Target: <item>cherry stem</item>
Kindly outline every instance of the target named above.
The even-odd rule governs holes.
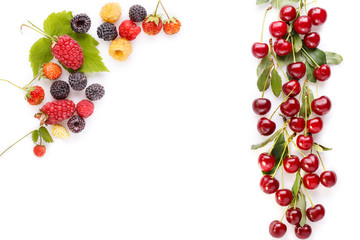
[[[307,136],[307,117],[308,119],[307,112],[307,107],[308,97],[307,92],[304,97],[305,99],[305,117],[304,115],[305,119],[305,130],[304,135]]]
[[[291,141],[296,148],[303,157],[307,157],[306,156],[298,147],[294,142],[292,138],[291,137]],[[289,135],[287,131],[286,129],[285,132],[287,135],[288,137]]]
[[[168,19],[170,19],[170,18],[163,5],[161,1],[162,0],[159,0],[160,3]]]
[[[158,9],[159,3],[160,5],[160,0],[159,0],[156,7],[154,14],[155,17]]]
[[[313,208],[314,206],[314,205],[307,190],[305,186],[304,185],[304,189],[307,196],[312,206]],[[303,183],[303,179],[301,178],[302,183]]]
[[[306,4],[303,5],[309,5],[313,3],[316,3],[316,0],[310,2]],[[299,7],[295,8],[298,9],[299,9]]]
[[[263,39],[263,35],[265,22],[266,18],[267,12],[272,9],[272,6],[270,6],[270,7],[266,9],[263,19],[262,26],[261,36],[260,43],[262,43]]]
[[[284,217],[285,217],[286,213],[290,207],[290,204],[287,208],[279,221],[280,222],[282,222]]]
[[[25,89],[9,81],[4,79],[0,79],[0,81],[4,81],[11,84],[12,85],[22,90],[27,91]]]
[[[308,102],[311,116],[311,118],[313,118],[313,114],[311,106],[310,98],[309,97],[307,98]],[[309,82],[307,81],[305,81],[307,85],[307,89],[310,89],[309,84]]]
[[[308,54],[306,50],[302,47],[301,49],[311,60],[317,67],[320,67],[318,63]]]
[[[274,53],[272,49],[272,43],[270,40],[270,44],[271,54],[275,60],[275,61],[277,65],[280,69],[284,76],[287,81],[290,81],[285,73],[282,68],[280,64],[277,59],[277,58]]]
[[[326,170],[326,169],[322,159],[319,152],[316,150],[315,150],[319,158],[321,163],[324,170],[325,172]]]
[[[292,47],[293,61],[295,63],[296,62],[295,49],[296,48]],[[293,42],[293,38],[291,35],[291,42],[292,46],[293,46],[294,46]]]
[[[307,11],[306,4],[307,6],[306,1],[306,0],[304,0],[304,4],[305,12],[307,15]]]
[[[266,79],[262,93],[261,99],[262,98],[264,97],[264,95],[266,89],[267,83],[270,77],[270,73],[272,69],[274,66],[273,62],[272,65],[270,67],[269,72]]]
[[[280,156],[280,161],[277,166],[274,173],[273,173],[272,177],[273,179],[276,174],[280,166],[280,164],[281,166],[283,162],[283,158],[286,151],[288,145],[290,141],[288,140],[290,139],[287,139],[286,144],[282,153],[281,158]]]
[[[282,184],[282,188],[284,188],[284,166],[282,163],[281,172],[281,176]],[[286,148],[288,149],[287,146]]]
[[[271,155],[271,153],[274,148],[276,143],[286,127],[288,123],[286,122],[282,128],[281,128],[279,133],[277,137],[275,138],[274,143],[271,148],[268,154],[269,155]]]
[[[0,154],[0,157],[11,148],[19,142],[34,132],[32,131],[30,132],[18,140],[6,149]]]
[[[277,0],[277,12],[278,22],[280,19],[280,12],[279,5],[279,1]]]
[[[317,81],[315,82],[316,90],[317,98],[319,95],[318,90],[318,86]]]
[[[274,115],[280,107],[282,103],[283,103],[288,99],[291,94],[295,89],[294,87],[294,89],[290,91],[290,92],[278,106],[272,114],[269,119],[270,121]]]

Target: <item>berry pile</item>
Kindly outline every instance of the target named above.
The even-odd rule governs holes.
[[[260,181],[260,189],[267,194],[275,194],[275,201],[281,206],[286,207],[283,217],[270,223],[269,230],[271,236],[277,238],[283,237],[287,231],[287,227],[283,221],[284,216],[288,223],[295,226],[295,236],[300,239],[306,239],[311,235],[312,229],[306,221],[315,222],[319,221],[325,216],[325,209],[323,205],[313,203],[308,190],[314,190],[321,184],[325,187],[333,187],[336,183],[337,177],[334,171],[326,170],[321,153],[330,149],[316,142],[316,136],[322,129],[325,121],[322,117],[331,110],[331,102],[328,96],[315,97],[311,89],[311,84],[316,87],[316,94],[318,95],[318,81],[324,82],[330,78],[331,72],[329,64],[338,64],[342,61],[342,57],[336,53],[323,51],[318,48],[320,41],[320,36],[318,32],[313,31],[313,26],[323,25],[328,17],[325,9],[315,6],[310,9],[306,1],[299,0],[297,9],[292,5],[295,1],[281,1],[281,7],[278,1],[272,1],[264,16],[263,29],[267,12],[274,6],[278,11],[278,19],[270,24],[269,29],[271,37],[268,44],[262,42],[263,32],[261,34],[261,41],[252,45],[252,54],[257,58],[262,59],[257,69],[258,78],[257,85],[262,97],[254,100],[252,106],[255,113],[261,116],[257,123],[257,130],[262,136],[271,136],[259,144],[253,145],[252,149],[260,149],[268,144],[273,143],[269,151],[261,154],[258,158],[258,163],[263,175]],[[272,102],[264,96],[269,87],[277,98],[282,95],[283,99],[280,104],[268,118],[264,116],[271,110]],[[277,131],[276,123],[272,119],[279,109],[283,124]],[[293,176],[294,181],[290,187],[284,183],[284,172]],[[281,171],[281,186],[276,176]],[[282,73],[285,80],[284,84],[278,70]],[[301,157],[292,152],[300,153]],[[319,170],[320,164],[323,170]]]

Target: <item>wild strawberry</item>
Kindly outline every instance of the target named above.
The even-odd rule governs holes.
[[[51,62],[47,62],[49,63],[44,64],[42,68],[44,76],[48,78],[49,79],[54,80],[58,79],[61,75],[62,74],[62,70],[60,66],[58,64]]]
[[[45,155],[46,151],[46,147],[42,145],[36,145],[33,149],[34,154],[38,157],[41,157]]]
[[[40,113],[35,114],[35,118],[38,118],[40,121],[40,125],[46,124],[49,125],[53,125],[65,120],[73,116],[75,111],[75,105],[73,101],[66,99],[64,100],[57,100],[50,102],[46,103],[40,110]]]
[[[33,86],[35,87],[30,87],[26,95],[25,94],[25,98],[30,105],[39,105],[43,100],[45,96],[45,93],[42,87],[38,86]]]
[[[141,28],[135,24],[132,20],[126,20],[122,22],[119,27],[119,33],[121,37],[125,38],[130,41],[135,39],[139,34],[141,32]]]
[[[174,18],[169,19],[164,21],[163,29],[166,34],[170,35],[178,33],[180,30],[181,24],[179,20],[173,17]]]
[[[69,137],[69,133],[66,128],[59,124],[55,124],[51,129],[51,131],[52,135],[58,138],[65,139]]]
[[[154,14],[149,15],[142,23],[143,31],[149,35],[157,35],[161,30],[163,25],[162,20],[160,15],[157,15],[157,10],[160,3],[160,0],[159,0],[156,7]]]

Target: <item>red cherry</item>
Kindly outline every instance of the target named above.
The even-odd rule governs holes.
[[[313,7],[315,8],[311,8],[308,12],[308,16],[312,19],[312,24],[315,25],[321,25],[326,21],[327,17],[327,13],[325,9],[318,7]]]
[[[258,98],[254,100],[252,106],[254,112],[259,115],[263,115],[267,113],[268,113],[271,108],[271,101],[269,99],[263,98]]]
[[[269,48],[267,44],[265,43],[261,43],[257,42],[252,45],[252,53],[254,56],[255,57],[260,59],[265,57],[265,55],[266,57],[269,51]]]
[[[300,92],[301,91],[301,87],[300,83],[296,80],[291,80],[283,85],[282,88],[283,91],[286,96],[289,95],[289,97],[293,97],[297,96]],[[290,93],[291,91],[291,95]]]
[[[269,230],[270,235],[275,238],[280,238],[284,236],[287,230],[287,228],[285,224],[277,220],[274,220],[274,221],[270,223]]]
[[[274,168],[275,164],[276,161],[274,156],[270,154],[270,155],[267,153],[262,153],[258,158],[258,163],[261,170],[267,172],[267,171],[271,171]]]
[[[329,66],[330,65],[324,64],[314,70],[314,75],[317,80],[322,81],[326,81],[331,75],[331,70]]]
[[[309,132],[313,134],[319,133],[322,129],[323,125],[323,122],[321,118],[319,117],[314,117],[316,118],[309,119],[307,122],[307,127]]]
[[[313,189],[317,188],[320,182],[320,179],[318,175],[314,173],[310,173],[303,176],[303,183],[305,188],[313,190],[311,189]]]
[[[307,209],[306,214],[309,220],[313,222],[321,221],[320,220],[324,218],[325,213],[325,209],[322,204],[318,204],[314,206]]]
[[[261,178],[260,183],[260,187],[263,192],[267,194],[271,194],[276,192],[278,190],[279,186],[279,181],[275,178],[274,178],[269,175],[265,175]]]
[[[294,27],[295,31],[299,34],[306,34],[310,32],[311,30],[312,24],[312,20],[309,16],[305,16],[305,15],[303,16],[299,16],[294,22]]]
[[[308,173],[312,173],[314,172],[318,169],[319,165],[319,161],[318,157],[314,154],[310,154],[306,157],[305,157],[302,159],[300,164],[302,169],[303,170]]]
[[[323,186],[330,188],[334,186],[336,184],[337,180],[337,176],[335,172],[333,171],[324,171],[320,176],[320,180]]]
[[[259,133],[262,135],[266,136],[270,135],[275,131],[276,127],[276,126],[275,122],[272,121],[267,118],[263,117],[261,118],[260,118],[257,124],[257,128]]]
[[[284,170],[289,173],[294,173],[298,171],[300,166],[300,162],[299,158],[295,155],[290,155],[292,156],[287,156],[283,161]]]
[[[274,46],[274,50],[276,54],[280,56],[284,56],[288,54],[292,51],[292,44],[284,39],[283,38],[279,38],[275,41]]]
[[[318,98],[313,100],[311,104],[311,108],[313,112],[321,116],[326,114],[330,111],[331,107],[331,102],[329,98],[325,96],[322,96]]]
[[[288,189],[280,189],[276,191],[275,195],[275,199],[277,203],[281,206],[288,206],[291,202],[293,198],[292,192]]]
[[[304,38],[304,42],[307,47],[311,49],[318,47],[318,46],[320,42],[320,36],[319,34],[315,32],[311,32],[311,33],[306,34]]]
[[[281,19],[286,22],[289,22],[295,19],[297,13],[295,7],[294,7],[290,5],[286,5],[282,7],[280,11],[280,19]]]
[[[295,132],[299,133],[303,131],[305,127],[305,122],[304,118],[300,117],[292,117],[289,124],[290,129]]]
[[[313,137],[310,135],[304,136],[306,135],[299,135],[297,138],[297,146],[302,150],[310,150],[312,148],[313,144]]]
[[[302,227],[298,224],[297,226],[296,224],[295,230],[295,234],[297,238],[301,239],[305,239],[309,238],[312,232],[311,226],[307,224],[306,224]]]
[[[275,21],[271,23],[269,27],[269,30],[272,36],[276,38],[280,38],[286,35],[287,31],[287,24],[285,22],[281,21]]]
[[[305,76],[306,71],[306,67],[304,63],[302,62],[294,62],[296,63],[292,63],[287,66],[287,71],[290,76],[295,79],[300,79]]]
[[[280,109],[282,113],[286,116],[291,117],[295,116],[299,111],[300,109],[300,104],[298,100],[295,98],[291,97],[286,100],[286,101],[281,104]]]
[[[299,224],[300,221],[302,216],[301,211],[299,208],[292,208],[292,207],[288,209],[286,213],[286,218],[287,220],[290,224],[295,225]]]

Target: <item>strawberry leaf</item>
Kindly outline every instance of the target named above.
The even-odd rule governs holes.
[[[39,136],[39,131],[38,130],[34,130],[32,133],[32,141],[36,144],[38,140]]]
[[[40,38],[39,40],[34,43],[30,50],[29,60],[31,64],[31,67],[33,71],[33,75],[36,76],[39,72],[40,69],[42,65],[52,60],[53,56],[50,48],[52,43],[50,39],[44,38]]]
[[[46,143],[50,143],[54,142],[51,136],[46,128],[42,126],[43,127],[40,127],[38,131],[41,137]]]

